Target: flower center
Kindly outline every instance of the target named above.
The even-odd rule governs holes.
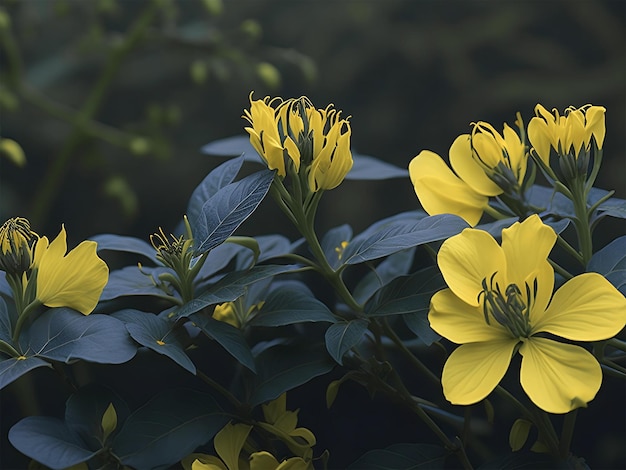
[[[529,337],[531,333],[531,328],[529,315],[531,307],[536,297],[537,283],[536,278],[533,282],[532,287],[525,283],[523,292],[517,284],[509,284],[506,288],[503,293],[498,283],[494,281],[496,273],[491,276],[488,286],[486,277],[482,282],[483,289],[479,295],[479,301],[481,296],[483,297],[483,310],[486,323],[490,325],[490,318],[494,319],[500,324],[509,330],[514,337],[523,338]]]

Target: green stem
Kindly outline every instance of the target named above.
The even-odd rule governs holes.
[[[199,370],[196,370],[196,373],[199,378],[221,394],[237,408],[241,408],[242,404],[232,393],[210,377]]]
[[[570,447],[574,431],[577,414],[578,409],[575,409],[565,414],[559,447],[560,457],[565,460],[570,454]]]
[[[42,304],[39,300],[35,300],[28,305],[27,305],[19,315],[14,330],[12,339],[14,344],[17,345],[20,334],[26,319]]]
[[[76,150],[85,138],[82,128],[85,124],[94,118],[106,96],[108,90],[125,58],[141,39],[156,16],[159,5],[157,1],[152,1],[131,26],[130,30],[120,45],[116,46],[109,56],[103,72],[91,91],[80,111],[81,120],[77,121],[70,135],[66,140],[59,154],[46,173],[46,176],[34,199],[34,205],[31,219],[35,220],[38,224],[42,224],[45,215],[51,213],[50,206],[55,203],[56,195],[64,181],[66,172],[70,165],[73,157],[77,154]]]
[[[593,255],[592,237],[586,200],[587,196],[584,186],[584,181],[578,179],[573,182],[572,195],[572,199],[575,215],[574,222],[578,237],[580,253],[582,259],[581,263],[585,268]]]
[[[612,338],[606,341],[608,345],[620,350],[625,351],[626,351],[626,342],[616,338]]]
[[[548,261],[555,271],[567,280],[572,279],[574,276],[555,262],[552,260],[548,258]]]
[[[562,247],[567,253],[576,259],[579,263],[583,263],[583,258],[581,254],[573,247],[559,234],[557,234],[557,241],[558,245]]]

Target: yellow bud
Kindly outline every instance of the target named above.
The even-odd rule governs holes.
[[[523,447],[527,440],[532,424],[531,422],[523,419],[517,419],[513,424],[510,432],[509,439],[509,443],[511,448],[514,452],[518,451]]]
[[[117,426],[117,415],[114,407],[111,402],[104,413],[101,421],[101,425],[103,432],[103,440],[105,441],[116,428]]]
[[[272,89],[275,89],[279,87],[281,83],[281,75],[278,69],[273,65],[266,62],[262,62],[258,64],[256,69],[257,75],[263,82],[267,86]]]
[[[23,150],[21,146],[15,141],[11,139],[4,138],[0,138],[0,153],[5,156],[14,163],[17,167],[23,167],[26,163],[26,158]]]

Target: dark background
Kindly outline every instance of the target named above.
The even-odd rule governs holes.
[[[0,156],[0,220],[19,215],[30,219],[36,232],[54,237],[65,222],[70,245],[103,231],[146,238],[160,226],[171,230],[181,218],[193,188],[222,160],[201,154],[199,148],[214,140],[244,133],[242,115],[252,89],[257,99],[267,95],[288,97],[306,95],[321,109],[331,102],[351,117],[353,148],[404,168],[424,148],[445,156],[455,136],[468,132],[470,121],[486,120],[500,130],[504,121],[512,125],[519,110],[527,124],[539,102],[549,109],[589,103],[607,107],[604,162],[597,185],[626,198],[626,1],[614,1],[340,1],[257,0],[224,2],[221,12],[205,7],[218,3],[199,0],[163,1],[138,42],[130,49],[104,87],[88,123],[98,131],[86,134],[69,121],[88,106],[108,60],[152,2],[145,0],[114,1],[3,0],[2,7],[11,24],[0,45],[0,133],[18,142],[24,149],[28,164],[21,169]],[[346,182],[325,196],[320,210],[319,231],[347,222],[359,231],[377,219],[419,206],[409,179],[383,182]],[[624,388],[613,383],[612,395],[602,395],[580,414],[576,446],[583,448],[592,468],[608,468],[624,462]],[[383,423],[390,404],[370,403],[364,390],[353,386],[335,405],[353,418],[351,430],[332,425],[327,436],[317,436],[325,444],[351,447],[357,455],[370,444],[358,440],[369,422]],[[276,209],[265,203],[240,232],[249,235],[280,231],[294,238],[295,234]],[[1,439],[5,453],[6,431],[15,421],[13,396],[17,387],[2,391]],[[598,416],[610,417],[617,430],[592,419],[593,409]],[[624,223],[612,225],[610,238],[624,232]]]

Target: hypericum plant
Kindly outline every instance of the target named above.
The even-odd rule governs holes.
[[[626,219],[626,202],[592,186],[599,172],[604,134],[604,107],[590,106],[550,114],[539,104],[527,131],[518,113],[517,132],[505,124],[501,134],[487,122],[473,123],[471,133],[456,137],[449,151],[453,173],[439,156],[425,149],[410,162],[408,171],[350,151],[351,123],[330,105],[319,109],[307,98],[254,100],[250,94],[250,109],[244,111],[249,138],[233,138],[206,145],[205,152],[233,157],[209,173],[192,194],[178,229],[169,234],[161,228],[146,240],[111,234],[98,235],[67,253],[65,228],[52,243],[34,232],[26,218],[9,219],[0,230],[0,386],[5,387],[34,368],[50,365],[71,388],[64,418],[28,416],[13,425],[8,440],[23,454],[52,469],[122,468],[206,470],[335,468],[336,453],[353,462],[348,468],[587,468],[571,446],[578,409],[593,405],[600,387],[619,388],[626,377],[626,342],[621,331],[626,323],[626,236],[597,248],[591,234],[605,216]],[[287,393],[296,389],[313,401],[323,399],[311,383],[325,381],[325,400],[335,422],[350,420],[335,401],[349,380],[391,400],[422,423],[397,442],[380,449],[378,443],[389,440],[382,425],[372,424],[368,452],[316,447],[327,430],[298,426],[298,412],[287,409]],[[372,180],[409,177],[425,210],[395,214],[355,235],[347,224],[320,234],[316,227],[320,199],[346,179]],[[121,364],[138,371],[147,362],[162,370],[162,390],[142,390],[153,398],[131,411],[117,382],[100,383],[72,373],[71,363]],[[269,195],[303,237],[292,241],[280,233],[248,237],[234,233]],[[160,359],[170,361],[194,379],[179,387]],[[262,163],[266,168],[237,180],[244,159]],[[133,263],[105,262],[109,252],[124,253]],[[510,428],[509,439],[479,430]],[[535,185],[537,165],[551,186]],[[473,412],[470,406],[483,401],[488,414]]]

